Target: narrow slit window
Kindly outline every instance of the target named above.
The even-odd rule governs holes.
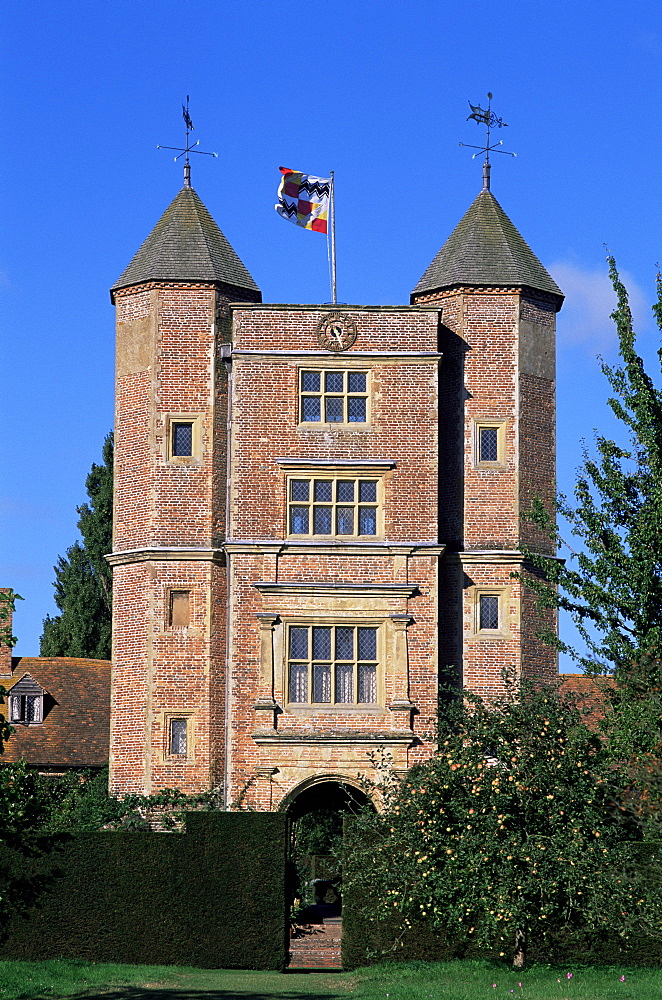
[[[170,591],[169,606],[169,626],[172,628],[179,628],[188,627],[190,623],[190,592],[182,590]]]

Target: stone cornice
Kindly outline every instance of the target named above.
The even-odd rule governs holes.
[[[224,550],[231,554],[237,553],[250,554],[256,553],[278,555],[284,550],[284,543],[279,541],[252,539],[246,540],[228,540],[224,545]]]
[[[337,354],[317,349],[303,350],[293,350],[288,348],[271,350],[243,348],[233,348],[231,352],[232,358],[275,359],[286,360],[290,358],[295,360],[304,358],[310,361],[318,361],[328,367],[334,367],[328,362],[337,363],[365,362],[372,359],[377,360],[393,359],[395,361],[402,360],[411,363],[415,362],[427,364],[440,361],[443,356],[440,352],[386,350],[382,351],[375,350],[367,351],[352,350]]]
[[[229,307],[233,309],[246,308],[251,311],[258,310],[284,312],[332,313],[352,313],[356,312],[365,313],[398,313],[409,314],[419,312],[432,312],[439,311],[439,307],[425,305],[421,306],[416,304],[386,305],[339,304],[281,303],[255,303],[232,302]]]
[[[333,469],[337,468],[344,470],[355,468],[365,471],[372,469],[380,471],[395,468],[397,464],[395,460],[389,459],[332,459],[287,456],[274,458],[275,463],[285,468],[302,469]]]
[[[337,596],[345,594],[354,597],[361,596],[368,597],[382,596],[410,598],[419,591],[417,585],[352,583],[344,582],[333,583],[323,582],[279,582],[259,581],[252,584],[259,593],[267,594],[292,595],[311,594]]]
[[[220,548],[166,547],[155,546],[123,551],[119,551],[108,554],[105,558],[111,566],[123,565],[142,562],[165,561],[198,561],[222,563],[224,558],[224,550]]]
[[[392,746],[405,745],[411,744],[415,738],[412,730],[382,730],[378,731],[354,730],[339,730],[331,731],[309,730],[269,730],[256,730],[250,735],[257,745],[312,745],[345,746],[361,744]]]
[[[447,559],[459,561],[462,565],[473,564],[510,564],[517,563],[522,564],[530,561],[530,556],[518,550],[474,549],[476,550],[461,551],[447,554]],[[550,555],[544,555],[536,553],[531,554],[558,561],[561,557]]]
[[[330,543],[326,541],[311,541],[307,542],[291,541],[283,543],[282,550],[283,554],[294,554],[298,555],[317,554],[324,552],[346,555],[397,556],[429,555],[434,556],[440,556],[445,552],[445,546],[434,543],[400,543],[378,542],[372,543],[362,542],[342,542]]]
[[[445,549],[443,545],[433,543],[345,542],[336,542],[332,539],[326,540],[299,542],[264,540],[230,540],[219,548],[167,547],[154,546],[108,553],[105,558],[112,567],[142,562],[165,561],[196,561],[222,563],[226,552],[245,554],[312,554],[327,551],[337,554],[394,556],[421,554],[441,556]],[[389,585],[373,585],[378,589],[388,589]],[[362,586],[346,584],[341,586]]]

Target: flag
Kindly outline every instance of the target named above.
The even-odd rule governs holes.
[[[302,227],[327,234],[328,228],[328,220],[331,178],[322,178],[280,167],[283,176],[278,191],[279,203],[273,207],[283,217]]]

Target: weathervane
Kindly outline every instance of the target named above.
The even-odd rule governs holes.
[[[503,144],[501,139],[495,144],[490,144],[491,130],[496,127],[508,127],[506,123],[492,112],[491,107],[492,93],[487,92],[488,102],[487,110],[483,110],[480,106],[474,106],[469,102],[471,113],[466,120],[474,119],[477,124],[484,124],[486,128],[486,140],[484,146],[477,146],[460,142],[459,145],[468,148],[473,148],[479,151],[472,155],[472,160],[481,153],[485,153],[485,160],[483,166],[483,190],[490,190],[490,174],[491,166],[489,156],[490,152],[497,152],[516,157],[515,153],[496,148]]]
[[[175,151],[179,154],[173,158],[175,162],[183,155],[185,155],[184,170],[184,186],[190,189],[190,172],[189,153],[194,152],[203,155],[210,155],[214,157],[219,155],[215,152],[207,152],[193,148],[199,145],[199,140],[190,145],[190,132],[194,130],[194,126],[189,113],[189,94],[186,97],[186,105],[182,105],[182,116],[184,120],[186,128],[186,148],[158,145],[156,149],[167,149]]]

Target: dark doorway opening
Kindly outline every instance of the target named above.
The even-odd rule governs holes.
[[[321,780],[313,783],[294,794],[286,809],[291,821],[291,854],[293,873],[293,904],[297,919],[303,922],[319,923],[340,917],[342,909],[342,866],[343,822],[346,815],[354,815],[371,804],[367,795],[353,786],[338,780]]]

